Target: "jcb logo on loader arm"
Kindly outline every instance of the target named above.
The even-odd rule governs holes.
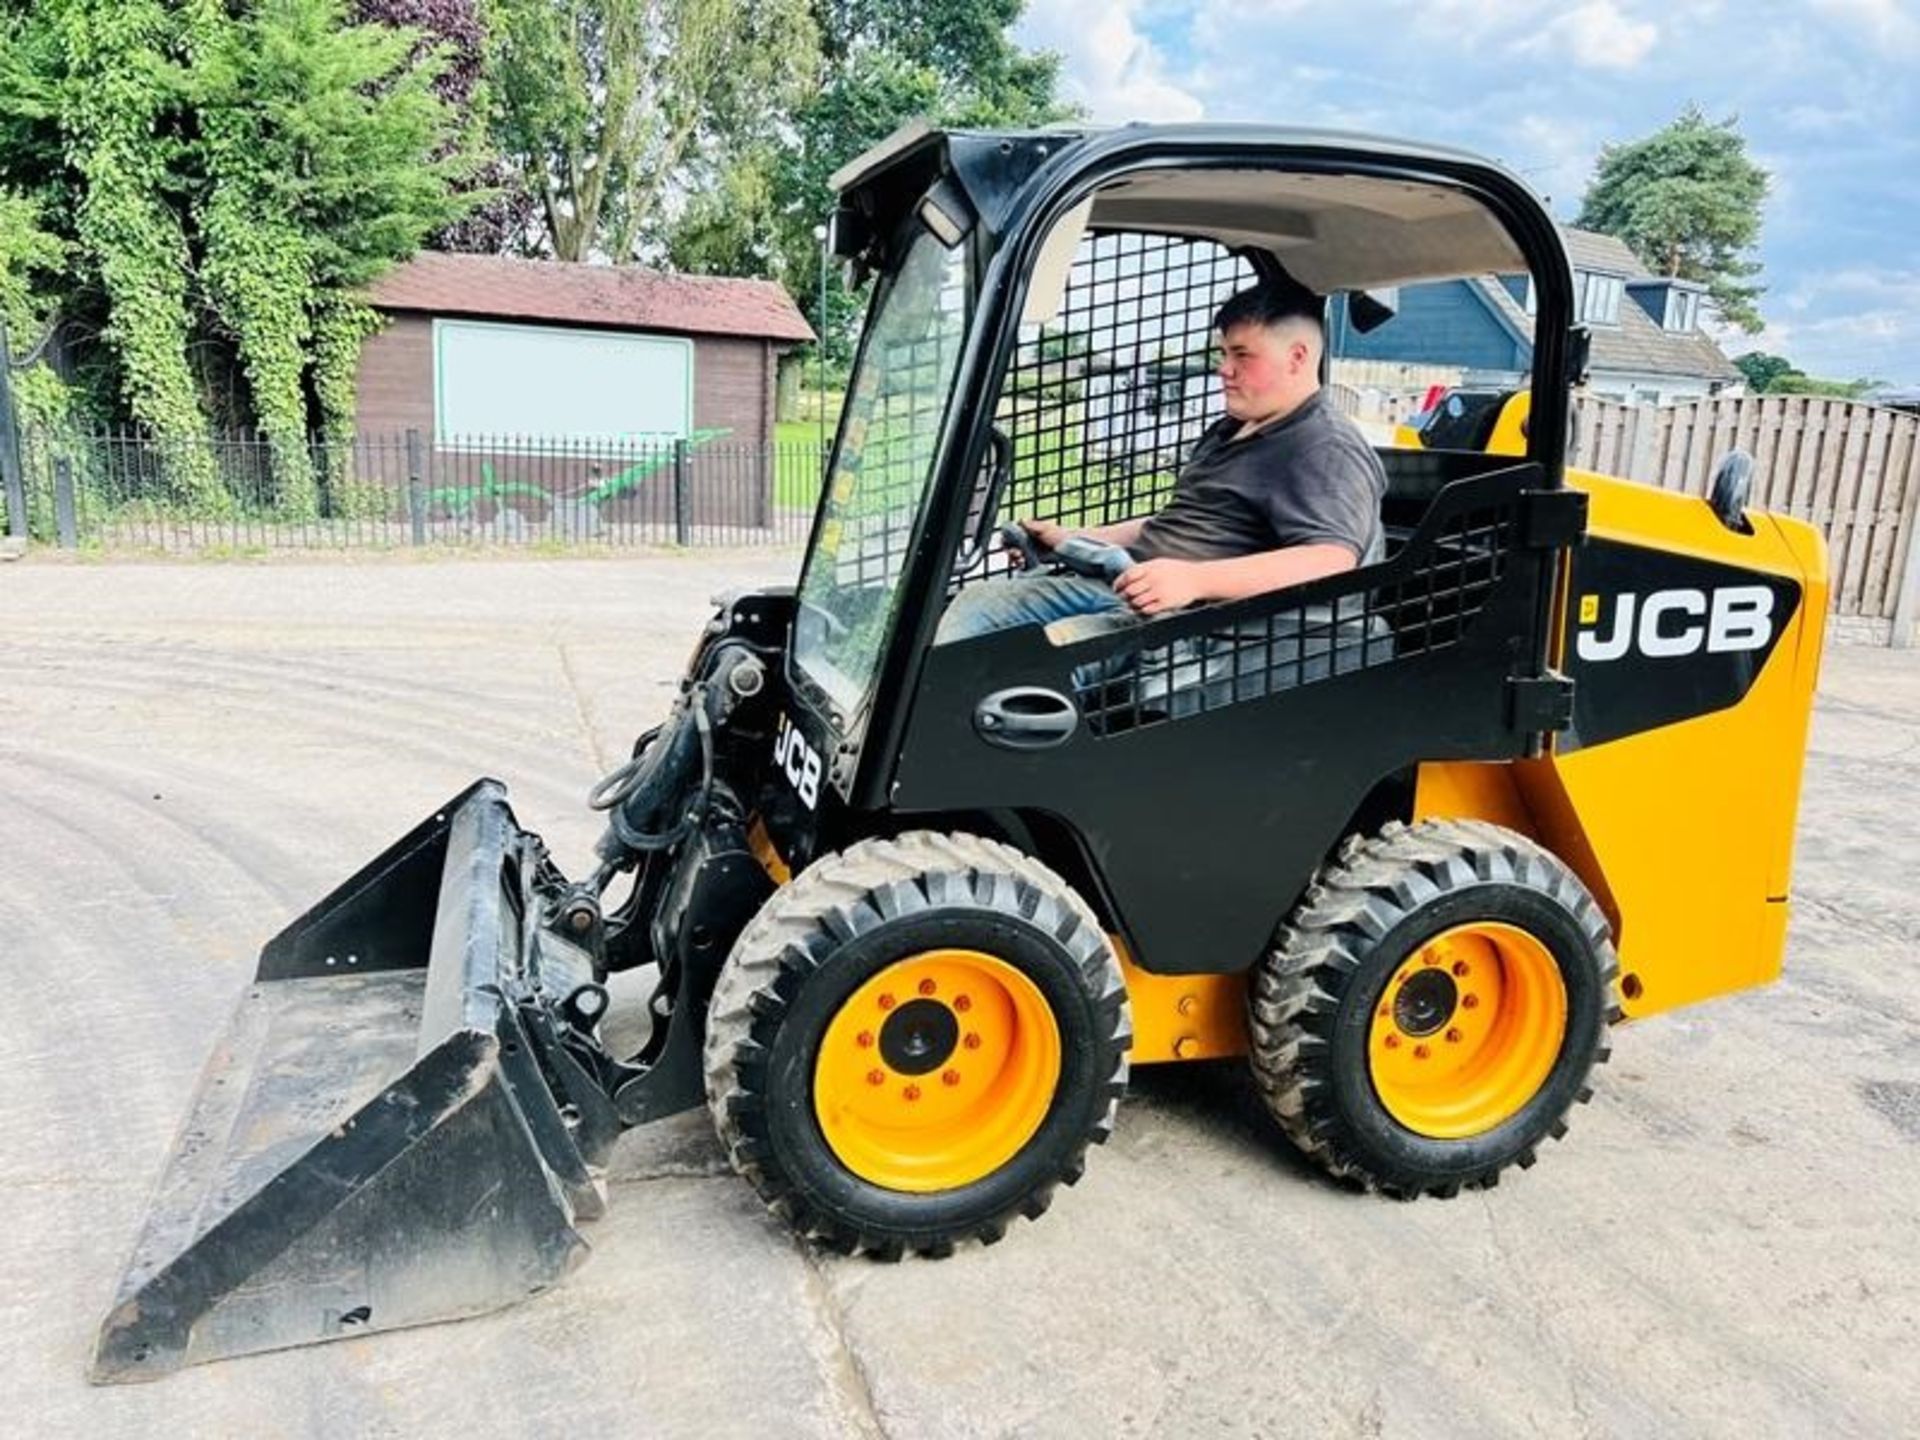
[[[1603,635],[1600,627],[1602,596],[1592,593],[1581,596],[1576,650],[1580,659],[1591,662],[1616,661],[1632,651],[1649,658],[1679,658],[1700,652],[1719,653],[1765,649],[1773,637],[1774,592],[1765,585],[1739,585],[1712,589],[1680,588],[1655,591],[1642,598],[1631,592],[1615,595],[1612,622]]]
[[[786,776],[803,802],[809,809],[816,808],[823,765],[821,757],[784,713],[779,718],[773,754],[775,764]]]

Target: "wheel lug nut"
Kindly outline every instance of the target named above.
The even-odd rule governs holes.
[[[1464,978],[1470,974],[1470,967],[1467,962],[1459,961],[1452,966],[1452,974],[1458,978]]]
[[[1398,1034],[1389,1034],[1383,1038],[1385,1047],[1390,1049],[1399,1048],[1401,1042]]]
[[[959,1084],[961,1079],[960,1073],[956,1070],[948,1069],[942,1073],[942,1083],[948,1086],[955,1086]]]
[[[919,1085],[909,1084],[903,1091],[904,1098],[910,1102],[917,1101],[921,1096]]]
[[[1415,1047],[1414,1054],[1416,1059],[1423,1060],[1430,1057],[1430,1048],[1423,1044]]]
[[[1479,1003],[1479,999],[1477,995],[1469,994],[1461,998],[1461,1004],[1463,1009],[1476,1009]]]
[[[970,1011],[972,1002],[969,996],[963,994],[955,997],[953,1007],[957,1012],[964,1013]]]
[[[877,1086],[884,1084],[886,1079],[884,1071],[876,1068],[868,1072],[867,1080],[870,1085]]]
[[[1383,1005],[1378,1012],[1379,1018],[1386,1019],[1391,1018],[1392,1012],[1391,1006]]]
[[[878,1007],[883,1011],[888,1011],[895,1007],[896,1002],[894,996],[889,993],[883,993],[878,998]]]
[[[918,991],[922,996],[930,996],[936,993],[937,987],[936,981],[930,977],[919,982]]]
[[[1449,1043],[1459,1043],[1462,1038],[1462,1032],[1457,1028],[1451,1028],[1447,1030],[1445,1038]]]
[[[981,1045],[981,1037],[975,1033],[970,1033],[965,1036],[963,1043],[965,1047],[970,1050],[977,1050]]]
[[[1429,967],[1437,966],[1440,962],[1437,956],[1431,953],[1428,953],[1423,956],[1423,964]]]
[[[858,1034],[857,1039],[857,1044],[862,1048],[871,1048],[875,1042],[872,1032],[863,1031]]]

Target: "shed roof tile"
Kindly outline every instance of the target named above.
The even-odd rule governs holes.
[[[783,287],[774,281],[672,274],[645,268],[424,252],[388,272],[367,289],[366,300],[377,309],[504,318],[701,335],[727,335],[795,342],[811,341],[815,334]]]

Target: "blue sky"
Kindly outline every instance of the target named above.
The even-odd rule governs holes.
[[[1759,347],[1785,354],[1811,373],[1920,385],[1920,0],[1573,0],[1188,0],[1031,0],[1016,33],[1024,44],[1061,54],[1067,92],[1098,120],[1260,120],[1376,131],[1456,144],[1497,156],[1527,177],[1564,219],[1574,215],[1602,144],[1642,137],[1695,101],[1715,120],[1737,114],[1751,152],[1774,176],[1759,250],[1767,331],[1727,342],[1730,351]]]

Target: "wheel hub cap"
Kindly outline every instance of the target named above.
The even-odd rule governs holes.
[[[1556,961],[1541,939],[1517,926],[1489,921],[1453,927],[1425,942],[1395,969],[1376,999],[1368,1037],[1368,1071],[1377,1098],[1393,1119],[1418,1135],[1436,1139],[1461,1139],[1491,1131],[1520,1113],[1548,1081],[1560,1056],[1567,1024],[1567,992]]]
[[[932,999],[916,999],[895,1010],[881,1026],[878,1045],[881,1057],[888,1067],[904,1075],[922,1075],[939,1067],[947,1061],[960,1042],[961,1031],[957,1015],[946,1005]]]
[[[1063,1069],[1059,1025],[1044,995],[1024,971],[979,951],[949,949],[921,952],[885,966],[846,998],[825,1029],[814,1064],[813,1111],[827,1145],[850,1172],[875,1185],[914,1194],[957,1188],[988,1176],[1012,1159],[1036,1134],[1050,1111]]]
[[[1393,999],[1393,1020],[1400,1032],[1411,1037],[1423,1037],[1441,1029],[1454,1016],[1458,995],[1457,987],[1451,975],[1444,969],[1426,968],[1415,973],[1399,988]]]

